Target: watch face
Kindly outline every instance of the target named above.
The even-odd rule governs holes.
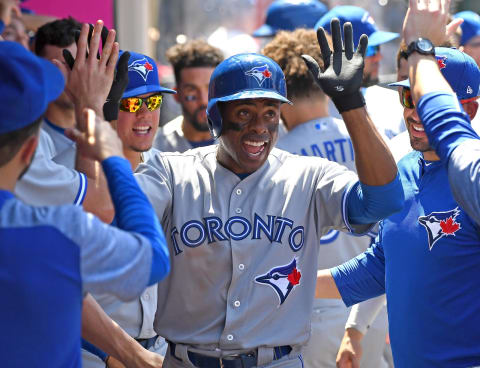
[[[433,49],[433,45],[432,44],[429,40],[423,39],[419,39],[417,43],[418,48],[423,51],[429,52]]]

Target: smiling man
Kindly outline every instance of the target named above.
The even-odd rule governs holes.
[[[218,145],[199,148],[185,153],[161,153],[137,169],[137,180],[151,201],[164,228],[170,236],[169,243],[173,260],[171,277],[159,285],[155,330],[170,343],[163,367],[303,367],[301,349],[308,339],[318,256],[318,237],[332,229],[361,233],[369,230],[373,222],[395,211],[402,205],[402,192],[393,158],[368,117],[359,91],[367,38],[363,37],[358,51],[353,53],[353,41],[343,51],[338,19],[335,25],[333,56],[322,32],[326,71],[321,73],[315,63],[308,59],[309,68],[325,92],[332,95],[349,129],[355,149],[358,176],[339,164],[315,157],[301,157],[274,148],[277,139],[281,104],[287,103],[285,78],[280,67],[270,58],[255,54],[241,54],[230,57],[217,66],[210,80],[207,113],[211,135],[218,139]],[[335,62],[336,71],[341,69],[341,80],[333,71]],[[335,91],[340,82],[344,87],[340,93]],[[352,30],[347,27],[347,33],[352,41]]]

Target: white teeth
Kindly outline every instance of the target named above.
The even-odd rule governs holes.
[[[264,145],[267,142],[265,141],[260,142],[248,141],[243,142],[248,145],[254,146],[257,147]]]
[[[425,128],[421,127],[415,125],[412,125],[412,126],[415,131],[422,132],[425,130],[423,129]]]
[[[148,126],[138,126],[132,129],[136,130],[145,131],[146,131],[150,129],[150,127]]]

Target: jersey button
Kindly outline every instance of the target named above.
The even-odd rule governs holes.
[[[238,306],[239,308],[241,304],[240,301],[238,301],[238,300],[234,302],[234,306],[238,308]]]
[[[148,293],[146,293],[143,295],[143,299],[147,301],[151,298],[150,297]]]
[[[229,334],[228,336],[227,334],[227,340],[232,341],[234,339],[233,335]]]
[[[238,208],[234,211],[238,214],[242,213],[242,210],[239,208]]]
[[[242,271],[245,269],[245,265],[243,264],[239,264],[238,266],[239,270],[243,270]]]
[[[237,189],[236,192],[237,195],[241,195],[242,194],[242,190],[241,189]]]

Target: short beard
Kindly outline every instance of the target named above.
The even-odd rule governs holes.
[[[416,151],[423,152],[433,151],[433,149],[429,144],[422,141],[415,137],[410,137],[410,144],[412,148]]]
[[[209,131],[209,128],[207,122],[200,122],[196,117],[199,112],[207,110],[207,106],[202,106],[197,109],[191,114],[185,109],[183,109],[183,112],[184,120],[188,121],[194,128],[197,131],[201,132],[205,132]]]

